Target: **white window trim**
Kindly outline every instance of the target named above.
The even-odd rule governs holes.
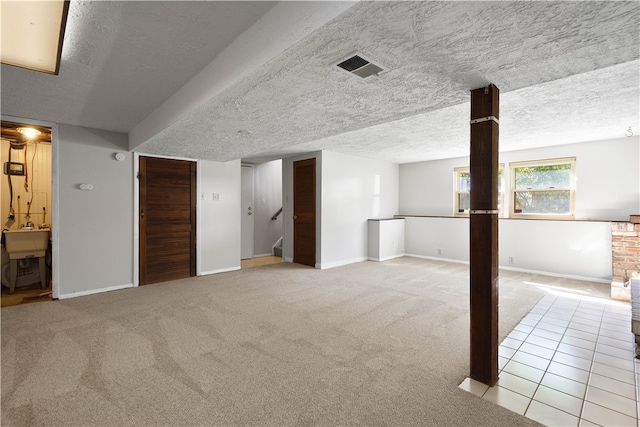
[[[457,217],[468,217],[470,214],[463,212],[459,212],[459,202],[460,198],[459,195],[462,193],[468,194],[468,191],[463,191],[465,192],[460,191],[460,182],[459,177],[460,173],[470,172],[470,166],[460,167],[454,168],[453,181],[454,179],[454,192],[453,197],[454,195],[453,206],[453,215]]]
[[[466,166],[464,167],[458,167],[454,168],[454,172],[453,176],[454,182],[454,192],[453,213],[455,217],[469,217],[469,213],[459,212],[459,194],[464,193],[469,194],[469,191],[460,191],[459,185],[460,183],[459,174],[465,172],[470,173],[470,166]],[[504,190],[505,186],[504,178],[505,164],[500,163],[498,167],[499,170],[502,170],[502,176],[498,178],[503,182],[500,183],[503,190],[502,192],[498,192],[499,197],[502,201],[498,216],[503,218],[505,210],[504,207],[506,202],[505,198],[505,194]]]
[[[565,158],[558,158],[541,160],[517,162],[509,163],[510,174],[509,209],[509,214],[511,218],[544,219],[550,219],[571,220],[575,219],[576,174],[576,157],[567,157]],[[515,192],[524,190],[516,190],[515,185],[515,169],[522,167],[552,166],[562,164],[570,164],[570,183],[569,187],[536,189],[526,190],[531,192],[542,191],[570,191],[570,212],[566,214],[547,214],[537,213],[533,214],[529,213],[515,213]]]

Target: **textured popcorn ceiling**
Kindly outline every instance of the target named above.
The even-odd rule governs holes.
[[[625,136],[630,126],[634,135],[640,134],[640,38],[639,34],[640,6],[639,2],[437,2],[363,2],[362,1],[175,122],[163,123],[162,130],[135,148],[138,152],[223,161],[242,158],[254,162],[322,149],[401,163],[468,155],[469,133],[469,91],[493,82],[501,91],[500,143],[502,151]],[[160,7],[149,1],[143,14],[139,5],[126,6],[120,2],[97,2],[86,5],[93,13],[78,16],[82,36],[66,51],[74,81],[27,76],[11,67],[2,66],[2,109],[5,114],[113,130],[130,131],[271,6],[255,9],[252,2],[208,2],[176,2]],[[390,70],[363,81],[331,66],[358,51]],[[229,18],[218,22],[227,38],[216,45],[213,5],[227,11]]]
[[[501,137],[502,150],[623,136],[629,125],[638,130],[638,4],[551,2],[362,2],[234,87],[139,147],[140,151],[217,160],[252,159],[323,149],[402,162],[468,155],[469,90],[494,82],[503,93]],[[362,81],[333,68],[329,65],[357,50],[389,68],[388,73]]]
[[[64,42],[60,75],[52,76],[2,64],[2,114],[123,132],[129,131],[212,60],[231,42],[260,18],[273,6],[274,2],[190,2],[168,1],[81,1],[71,0]]]

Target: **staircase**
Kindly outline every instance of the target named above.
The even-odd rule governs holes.
[[[281,236],[276,243],[272,246],[272,252],[274,256],[282,257],[282,243],[283,239]]]

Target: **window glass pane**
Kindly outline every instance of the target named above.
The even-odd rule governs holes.
[[[515,192],[514,203],[514,213],[533,214],[570,214],[570,190],[552,190],[548,191],[519,191]]]
[[[470,173],[468,172],[459,172],[458,177],[459,182],[458,183],[460,192],[466,192],[470,191]]]
[[[569,188],[571,180],[571,164],[562,164],[558,165],[552,165],[529,167],[515,167],[515,188],[519,190],[524,189],[559,188]]]
[[[469,193],[459,193],[458,196],[458,213],[469,213],[470,205],[470,197]]]
[[[457,201],[456,209],[458,214],[469,213],[470,207],[470,197],[469,193],[471,190],[471,182],[470,171],[468,170],[460,170],[456,171],[457,186],[458,186],[456,195]],[[502,176],[503,170],[501,166],[498,172],[498,210],[502,213],[502,203],[503,183]]]

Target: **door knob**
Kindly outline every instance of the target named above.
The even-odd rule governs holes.
[[[297,219],[297,215],[294,215],[293,218],[295,221]]]

